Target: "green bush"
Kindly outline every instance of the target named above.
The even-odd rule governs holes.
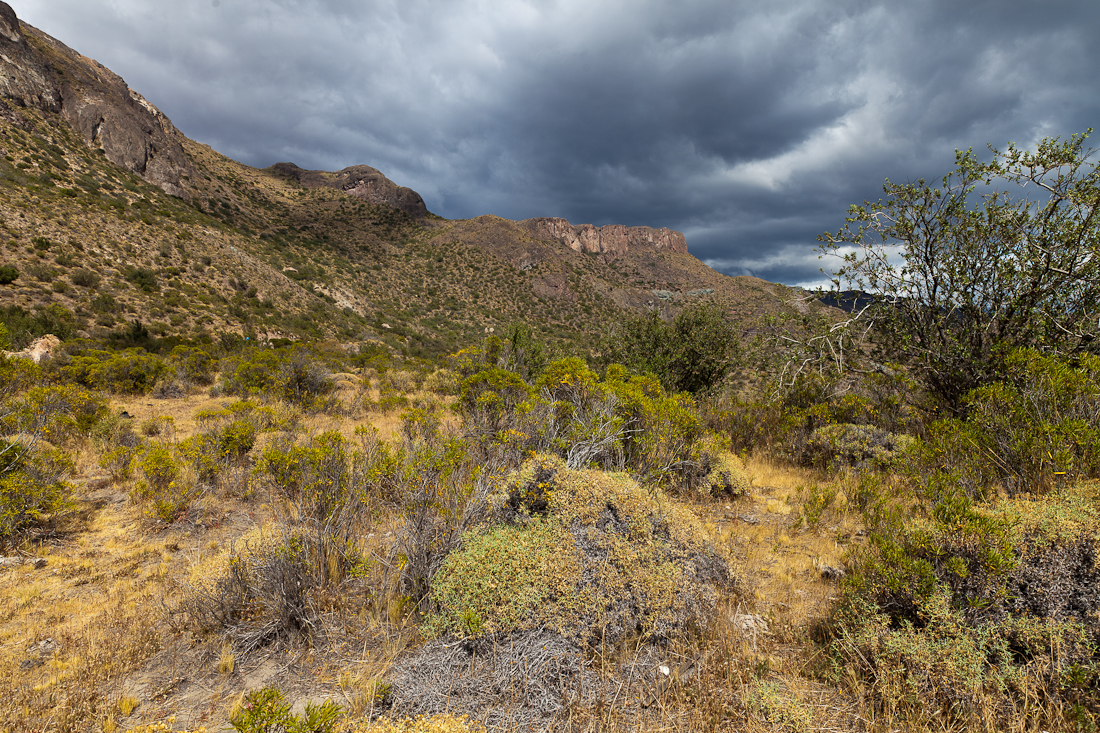
[[[5,285],[13,283],[19,276],[19,271],[14,265],[4,265],[0,267],[0,285]]]
[[[165,360],[166,366],[165,372],[160,376],[153,390],[155,396],[164,398],[181,397],[191,392],[195,386],[211,384],[214,380],[216,362],[210,354],[202,349],[180,345],[175,347]]]
[[[609,361],[624,364],[636,372],[655,374],[670,392],[684,391],[696,394],[715,388],[722,383],[736,365],[739,352],[739,333],[722,308],[714,304],[700,304],[686,308],[668,322],[655,310],[646,315],[627,316],[622,323],[616,324],[604,338],[603,347]]]
[[[0,438],[0,549],[16,542],[20,532],[41,518],[72,508],[71,487],[63,479],[74,471],[74,463],[66,453],[43,444],[27,443]]]
[[[460,636],[505,634],[522,629],[548,628],[582,645],[613,644],[638,631],[646,638],[663,639],[690,626],[704,627],[714,612],[718,593],[730,585],[727,565],[710,544],[698,522],[687,509],[653,496],[625,474],[571,470],[556,456],[537,456],[507,478],[502,491],[491,498],[497,524],[465,533],[461,548],[447,556],[430,584],[436,610],[427,627],[437,633],[452,633]]]
[[[92,271],[81,268],[73,271],[70,275],[70,279],[74,285],[85,288],[94,289],[100,284],[100,277]]]
[[[131,491],[131,499],[144,510],[147,515],[164,522],[173,522],[186,512],[198,495],[198,489],[193,477],[183,472],[181,464],[170,447],[150,443],[136,461],[144,479],[138,481]]]
[[[285,695],[277,688],[269,686],[246,694],[242,706],[230,717],[230,723],[238,733],[332,733],[335,729],[338,716],[342,713],[342,708],[332,700],[318,706],[307,702],[303,717],[291,713],[291,705],[285,701]]]
[[[252,348],[235,357],[228,359],[222,366],[223,383],[219,386],[224,393],[246,396],[256,396],[267,399],[280,399],[317,409],[324,406],[324,398],[336,389],[330,371],[320,359],[302,347],[273,349]]]
[[[164,359],[141,348],[131,348],[124,351],[111,351],[93,350],[74,356],[62,371],[66,377],[80,384],[109,391],[116,394],[148,394],[169,368]]]
[[[1040,499],[1028,496],[987,506],[972,502],[955,471],[946,468],[922,476],[918,504],[898,491],[883,491],[867,513],[869,543],[854,554],[827,640],[837,680],[846,680],[857,694],[866,695],[877,716],[907,728],[933,719],[959,729],[1006,727],[1019,722],[1020,711],[1027,710],[1028,725],[1047,730],[1092,729],[1100,718],[1100,695],[1092,684],[1100,668],[1096,642],[1100,635],[1100,567],[1095,539],[1100,528],[1097,488],[1089,483],[1051,492]]]
[[[146,268],[128,267],[124,270],[124,277],[130,282],[143,291],[149,293],[157,292],[159,289],[156,273],[152,270]]]

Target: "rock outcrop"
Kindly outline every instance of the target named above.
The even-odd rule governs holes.
[[[340,190],[374,204],[382,204],[397,208],[417,218],[427,215],[428,211],[425,203],[421,196],[414,190],[396,185],[376,169],[365,165],[352,166],[335,173],[320,171],[305,170],[292,163],[281,162],[271,166],[268,170],[282,177],[297,180],[304,188],[314,188],[325,187]]]
[[[28,44],[15,13],[8,4],[0,1],[0,96],[13,101],[19,106],[40,108],[52,112],[60,112],[62,107],[62,97],[51,72],[35,49]]]
[[[124,80],[94,60],[84,57],[48,35],[19,21],[8,3],[0,2],[0,95],[21,106],[38,108],[51,113],[60,113],[90,147],[101,149],[108,160],[138,175],[172,195],[189,198],[185,182],[195,172],[182,147],[180,134],[165,115],[126,84]]]
[[[572,225],[564,218],[540,217],[519,222],[533,237],[545,240],[550,239],[562,242],[575,251],[602,254],[614,256],[624,254],[632,250],[648,250],[688,253],[686,238],[682,233],[665,228],[655,229],[648,227],[629,227],[621,225],[594,226],[590,224]]]
[[[27,349],[17,352],[2,351],[0,353],[9,358],[26,358],[32,360],[35,364],[39,364],[54,357],[61,347],[61,342],[59,338],[52,334],[47,334],[35,340]]]

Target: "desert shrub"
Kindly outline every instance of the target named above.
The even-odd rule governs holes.
[[[351,728],[352,733],[473,733],[484,730],[482,726],[473,724],[464,716],[457,716],[450,714],[436,714],[398,720],[380,719],[370,723]]]
[[[438,369],[428,374],[424,381],[424,389],[439,395],[457,395],[459,391],[459,377],[454,371],[447,369]]]
[[[385,385],[394,391],[401,394],[407,394],[416,391],[419,386],[419,381],[416,374],[407,370],[389,370],[380,379],[380,386]]]
[[[731,585],[726,562],[718,555],[695,518],[684,507],[654,497],[625,474],[570,470],[559,457],[542,456],[532,459],[506,480],[503,490],[492,497],[498,524],[464,534],[462,547],[445,559],[430,585],[436,609],[427,626],[435,632],[467,636],[504,634],[543,627],[583,645],[617,642],[638,629],[647,638],[664,639],[693,625],[705,626],[713,612],[718,594]]]
[[[68,454],[52,445],[50,441],[61,442],[75,435],[86,434],[105,411],[105,400],[80,388],[69,385],[26,388],[41,372],[28,362],[0,357],[0,548],[15,541],[24,530],[40,519],[71,507],[71,489],[64,479],[74,471],[74,464]]]
[[[243,653],[301,635],[309,636],[316,632],[322,614],[350,592],[346,584],[357,581],[364,563],[348,533],[310,523],[268,524],[254,528],[223,552],[197,565],[184,585],[182,607],[196,627],[225,633]]]
[[[1012,493],[1027,491],[1047,491],[1059,484],[1100,475],[1100,356],[1084,354],[1070,360],[1027,350],[1013,353],[1006,361],[1009,381],[993,383],[972,391],[965,399],[966,417],[941,420],[929,424],[912,450],[914,460],[909,470],[926,486],[933,477],[948,470],[974,499],[985,498],[998,485]]]
[[[6,285],[11,283],[18,279],[19,275],[19,271],[14,265],[2,265],[0,268],[0,285]]]
[[[108,471],[114,481],[128,480],[132,474],[132,466],[133,460],[138,451],[136,447],[117,445],[106,450],[101,454],[98,463],[100,467]]]
[[[224,393],[245,396],[255,396],[270,400],[282,399],[313,408],[323,407],[323,398],[331,393],[335,388],[329,369],[305,348],[273,349],[252,348],[235,357],[228,359],[222,366],[223,381],[219,387]]]
[[[704,477],[698,482],[701,489],[706,493],[712,496],[739,497],[748,494],[751,486],[751,479],[742,462],[736,455],[720,449],[711,448],[703,454],[699,473]]]
[[[62,372],[69,379],[85,386],[106,390],[116,394],[148,394],[168,368],[163,358],[139,348],[132,348],[121,351],[111,351],[93,350],[74,356]]]
[[[292,713],[290,704],[286,702],[284,693],[274,687],[268,686],[257,690],[247,693],[241,706],[230,716],[230,725],[239,733],[332,733],[335,729],[337,718],[342,712],[342,708],[333,701],[328,701],[319,706],[308,702],[304,711],[304,717]]]
[[[834,470],[844,466],[862,467],[867,466],[883,469],[888,468],[901,458],[912,445],[913,437],[902,435],[896,435],[870,425],[845,424],[825,425],[815,429],[806,441],[803,462],[813,466],[826,467]]]
[[[73,284],[77,286],[90,289],[98,286],[100,282],[100,277],[95,273],[86,269],[80,268],[73,271],[70,275],[70,279]]]
[[[693,398],[686,394],[667,394],[656,380],[643,376],[626,376],[609,368],[606,383],[617,402],[617,411],[622,418],[625,437],[623,444],[623,464],[619,468],[628,470],[644,481],[678,480],[680,476],[705,475],[708,471],[700,454],[703,425]]]
[[[990,507],[973,503],[964,489],[945,472],[926,489],[927,514],[921,517],[920,508],[883,500],[868,514],[871,529],[868,546],[854,557],[828,641],[838,679],[857,680],[879,717],[912,724],[934,717],[959,728],[995,727],[1018,723],[1022,710],[1030,726],[1048,729],[1093,729],[1100,714],[1100,696],[1090,684],[1100,666],[1100,576],[1095,539],[1100,523],[1095,486],[1082,485],[1053,492],[1042,499],[1019,498]]]
[[[274,443],[262,454],[257,466],[257,473],[263,477],[281,497],[295,507],[295,515],[300,518],[326,522],[352,498],[361,487],[361,467],[347,440],[335,430],[315,437],[305,444],[293,444],[290,436]]]
[[[157,292],[159,288],[157,275],[154,271],[147,268],[131,267],[125,267],[123,274],[126,280],[127,280],[143,291],[149,293]]]
[[[72,508],[71,488],[63,479],[74,471],[73,461],[66,453],[42,443],[26,443],[0,438],[0,549],[16,542],[22,531],[41,518]]]
[[[249,496],[251,465],[249,456],[261,432],[274,430],[279,424],[271,408],[259,407],[245,400],[231,404],[225,409],[200,412],[196,414],[196,420],[204,430],[179,443],[178,449],[181,456],[189,462],[199,482],[237,496]]]
[[[47,334],[53,334],[63,342],[69,341],[77,331],[85,327],[85,318],[59,304],[53,303],[30,312],[20,306],[12,305],[0,307],[0,322],[7,328],[12,349],[24,349],[37,338]]]
[[[1059,476],[1067,479],[1100,477],[1100,356],[1085,353],[1071,359],[1044,355],[1036,350],[1021,350],[1010,355],[1006,362],[1008,377],[1007,381],[978,388],[967,397],[968,414],[966,420],[986,439],[979,443],[976,459],[996,466],[1001,477],[1010,479],[1013,488],[1046,490]]]
[[[531,390],[519,374],[498,369],[488,369],[471,375],[462,381],[457,406],[465,418],[468,426],[479,437],[492,436],[512,426],[516,406],[530,395]]]
[[[215,362],[212,356],[204,350],[180,345],[175,347],[167,357],[165,373],[159,378],[153,390],[153,395],[160,398],[176,398],[184,396],[200,385],[210,385],[214,379]]]
[[[464,380],[457,407],[474,439],[496,457],[517,466],[529,452],[551,452],[563,457],[571,468],[598,466],[610,470],[629,470],[643,481],[662,483],[679,480],[686,474],[703,475],[699,442],[704,430],[690,394],[667,394],[656,377],[629,375],[622,366],[611,365],[604,381],[581,359],[573,357],[551,362],[531,386],[526,384],[518,374],[497,369],[478,372]]]
[[[55,444],[60,444],[74,437],[88,435],[92,429],[108,412],[107,400],[101,395],[78,385],[61,384],[52,386],[34,387],[28,390],[17,400],[11,401],[2,420],[5,426],[13,432],[22,432],[36,435]]]
[[[186,512],[200,493],[194,476],[187,468],[186,464],[180,461],[171,448],[153,443],[148,445],[136,460],[143,478],[136,482],[130,493],[131,500],[149,516],[163,522],[173,522]]]

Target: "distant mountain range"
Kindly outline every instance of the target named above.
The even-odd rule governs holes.
[[[803,291],[753,278],[723,276],[690,255],[683,233],[646,227],[573,225],[561,218],[538,218],[517,222],[491,216],[449,221],[430,213],[424,198],[364,164],[336,172],[308,171],[286,161],[255,170],[184,136],[168,118],[113,72],[18,19],[8,4],[0,2],[0,265],[15,266],[19,278],[0,287],[0,305],[57,320],[56,329],[77,335],[126,341],[145,329],[155,336],[201,338],[222,333],[269,339],[334,338],[343,341],[378,341],[405,353],[427,356],[458,348],[513,321],[527,321],[549,340],[591,343],[590,336],[627,312],[659,307],[671,312],[704,299],[718,303],[748,332],[761,317],[800,308]]]

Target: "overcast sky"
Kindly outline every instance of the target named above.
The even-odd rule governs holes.
[[[254,167],[287,160],[305,168],[333,170],[365,163],[424,196],[430,210],[447,218],[561,216],[575,223],[665,226],[685,232],[691,252],[718,270],[792,284],[820,282],[816,236],[840,228],[848,205],[880,196],[882,182],[938,178],[951,169],[956,148],[1033,144],[1044,136],[1078,133],[1100,123],[1100,3],[1095,0],[909,0],[832,2],[819,0],[174,0],[12,0],[17,16],[112,69],[169,116],[185,134]]]

